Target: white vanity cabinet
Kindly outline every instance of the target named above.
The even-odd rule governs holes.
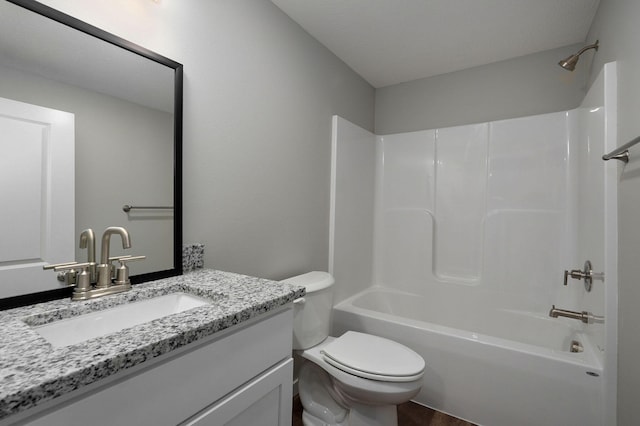
[[[292,335],[292,309],[289,305],[264,314],[167,354],[158,361],[148,361],[131,373],[124,372],[105,384],[90,387],[89,391],[77,391],[78,395],[61,399],[66,399],[36,414],[27,413],[17,424],[46,426],[103,425],[196,425],[287,426],[291,425],[292,373],[291,345]]]

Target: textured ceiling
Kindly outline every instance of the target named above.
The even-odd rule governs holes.
[[[598,6],[600,0],[271,0],[283,11],[376,88],[486,64],[584,41]]]

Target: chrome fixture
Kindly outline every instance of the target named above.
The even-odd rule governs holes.
[[[87,250],[87,263],[93,263],[89,270],[90,276],[90,282],[96,282],[96,266],[95,243],[95,234],[93,230],[89,228],[82,231],[80,237],[79,248],[83,249],[86,248]]]
[[[110,260],[117,260],[121,266],[116,269],[116,274],[114,284],[117,285],[130,285],[129,274],[128,262],[142,260],[146,259],[146,256],[121,256],[116,258],[110,258]]]
[[[110,286],[113,273],[112,271],[113,267],[109,258],[110,244],[110,238],[112,234],[117,234],[121,236],[123,249],[127,249],[131,247],[130,237],[128,231],[122,227],[109,227],[105,229],[102,237],[101,252],[101,259],[100,263],[97,267],[98,278],[96,288],[106,288]]]
[[[128,255],[113,257],[109,257],[111,235],[116,234],[120,235],[124,249],[131,248],[131,239],[127,229],[120,227],[108,227],[104,232],[102,238],[102,248],[100,264],[96,265],[95,252],[95,234],[90,228],[82,231],[80,239],[80,248],[87,248],[88,261],[84,263],[72,262],[43,266],[43,269],[52,269],[57,272],[62,272],[58,275],[58,279],[75,288],[71,300],[85,300],[129,290],[131,286],[129,274],[128,262],[143,260],[147,256],[134,256]],[[111,263],[118,260],[121,266],[115,270]]]
[[[584,349],[582,345],[579,341],[575,340],[574,339],[571,343],[570,348],[570,352],[573,353],[580,353],[584,351]]]
[[[628,163],[630,156],[628,149],[640,142],[640,135],[627,143],[615,149],[609,153],[602,156],[602,159],[606,161],[613,159],[619,160],[625,162],[623,163]]]
[[[566,287],[569,277],[585,281],[584,282],[585,290],[590,293],[592,287],[593,279],[597,279],[604,280],[604,273],[594,273],[592,270],[592,263],[588,260],[584,262],[583,270],[574,270],[576,269],[570,271],[566,270],[564,272],[564,284]]]
[[[72,286],[76,284],[77,270],[76,272],[73,268],[69,268],[66,272],[57,274],[58,281],[65,282],[68,286]],[[56,264],[43,265],[43,269],[46,270],[52,269],[57,272],[61,269],[56,270],[56,269],[65,266],[69,266],[76,265],[79,263],[75,262],[67,262]]]
[[[122,208],[123,211],[128,213],[132,210],[142,209],[145,210],[173,210],[173,206],[134,206],[125,204]]]
[[[78,299],[76,295],[79,294],[84,294],[91,291],[91,277],[90,272],[92,268],[95,269],[95,262],[86,262],[84,263],[76,263],[68,265],[60,265],[53,268],[56,272],[63,271],[67,271],[62,274],[69,275],[73,275],[75,282],[75,289],[71,300],[85,300],[83,299]],[[78,268],[80,272],[78,275]]]
[[[590,49],[595,49],[597,52],[599,45],[599,39],[595,43],[584,47],[579,51],[575,54],[573,54],[557,63],[563,68],[570,71],[574,71],[576,65],[578,61],[581,54]]]
[[[553,318],[564,317],[579,320],[585,324],[594,323],[604,323],[604,316],[598,316],[586,311],[580,311],[582,312],[560,309],[556,308],[553,304],[549,312],[549,316]]]

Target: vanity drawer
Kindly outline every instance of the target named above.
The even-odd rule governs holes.
[[[292,325],[292,310],[290,304],[286,309],[260,319],[249,321],[250,325],[240,325],[220,333],[221,337],[200,345],[146,369],[123,378],[93,392],[81,394],[75,399],[55,407],[49,412],[32,417],[22,424],[49,426],[90,425],[94,426],[119,424],[154,425],[175,425],[201,411],[211,404],[260,375],[273,366],[291,357]]]

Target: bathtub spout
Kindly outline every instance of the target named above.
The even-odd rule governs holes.
[[[604,316],[598,316],[586,311],[580,311],[582,312],[560,309],[556,308],[553,304],[549,312],[549,316],[553,318],[564,317],[579,320],[585,324],[594,323],[604,323]]]

